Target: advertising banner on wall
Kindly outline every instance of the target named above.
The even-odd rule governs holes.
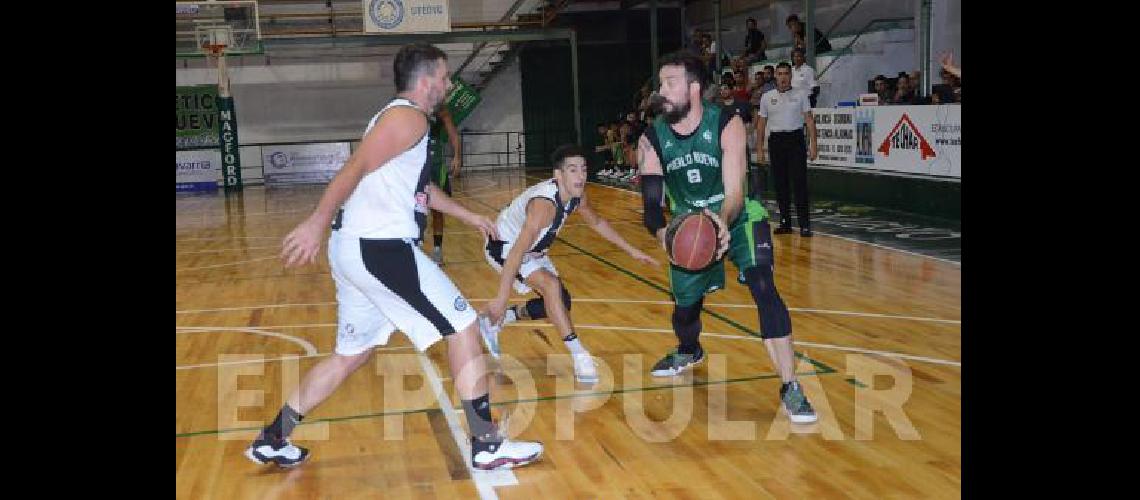
[[[212,191],[217,189],[217,183],[221,178],[221,153],[216,150],[196,150],[192,151],[176,151],[176,192],[199,191]]]
[[[217,146],[219,142],[219,121],[217,104],[218,90],[216,85],[196,85],[192,86],[176,86],[176,150],[199,147]]]
[[[930,175],[961,177],[961,105],[956,105],[926,106],[883,106],[875,108],[871,138],[874,160],[871,169]]]
[[[818,157],[812,164],[835,166],[852,167],[855,163],[855,137],[854,108],[820,108],[812,110],[817,132]]]
[[[451,28],[448,0],[362,0],[364,31],[368,33],[413,33],[450,32]]]
[[[333,178],[350,156],[350,145],[346,141],[337,143],[306,144],[271,146],[262,147],[265,184],[270,186],[296,184],[327,183]]]

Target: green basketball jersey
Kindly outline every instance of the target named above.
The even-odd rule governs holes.
[[[673,215],[707,209],[718,212],[725,197],[721,169],[722,150],[720,143],[720,122],[722,107],[712,102],[703,102],[703,112],[701,122],[691,135],[681,138],[676,135],[662,117],[658,117],[653,123],[659,147],[658,153],[664,173],[664,182]]]

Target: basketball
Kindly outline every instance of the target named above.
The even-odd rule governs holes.
[[[674,218],[668,226],[665,238],[668,253],[673,262],[680,267],[693,271],[703,269],[712,263],[716,255],[718,244],[716,224],[713,219],[702,213],[687,213]]]

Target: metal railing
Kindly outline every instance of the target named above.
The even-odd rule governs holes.
[[[850,49],[859,39],[863,35],[874,25],[882,23],[889,23],[910,21],[913,22],[913,17],[892,17],[888,18],[877,18],[872,20],[865,24],[849,42],[838,53],[816,76],[817,79],[822,77],[827,71],[831,67],[845,55],[853,53]]]

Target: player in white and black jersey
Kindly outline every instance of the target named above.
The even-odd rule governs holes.
[[[552,155],[554,178],[535,184],[514,199],[499,215],[496,221],[498,237],[489,237],[485,247],[487,261],[501,274],[498,294],[487,306],[487,314],[479,319],[480,330],[491,354],[497,358],[500,354],[498,335],[503,325],[520,319],[548,319],[558,331],[573,356],[576,379],[584,383],[594,383],[598,379],[595,362],[575,334],[570,318],[571,299],[547,253],[567,219],[574,212],[580,213],[590,227],[604,238],[622,249],[635,259],[646,264],[658,265],[657,261],[632,246],[589,206],[584,192],[587,176],[587,167],[584,153],[575,145],[566,144],[556,149]],[[524,294],[534,290],[540,295],[522,304],[507,306],[512,284],[517,293]]]
[[[373,117],[358,148],[327,187],[315,211],[284,238],[282,256],[287,267],[314,262],[326,228],[332,223],[328,257],[337,292],[338,322],[335,352],[310,369],[271,424],[266,426],[246,451],[246,456],[257,463],[274,463],[282,467],[296,466],[308,457],[308,449],[293,445],[287,437],[307,413],[328,397],[343,381],[371,358],[373,347],[386,344],[393,330],[400,329],[421,352],[446,337],[450,368],[471,434],[473,467],[480,469],[510,468],[535,461],[543,451],[541,443],[506,440],[491,418],[485,367],[476,324],[476,313],[452,282],[417,245],[423,234],[429,209],[447,213],[495,237],[497,230],[491,221],[462,207],[429,181],[428,156],[428,115],[442,100],[450,84],[445,52],[429,44],[404,45],[393,60],[397,97]]]

